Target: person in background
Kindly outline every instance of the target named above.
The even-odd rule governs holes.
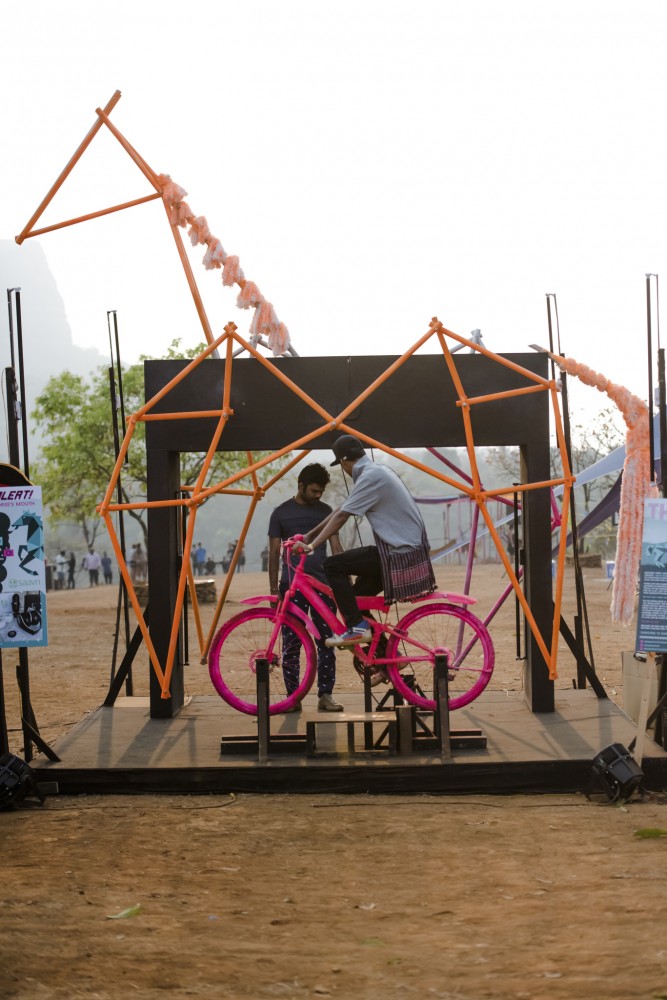
[[[198,543],[194,553],[194,576],[203,576],[205,571],[205,566],[207,558],[207,554],[206,550],[201,543]]]
[[[76,583],[75,579],[76,565],[76,558],[73,551],[70,551],[68,559],[67,589],[75,589]]]
[[[112,561],[105,550],[101,558],[101,565],[104,583],[108,585],[112,583],[113,579],[112,566]]]
[[[331,514],[331,507],[320,499],[329,483],[329,472],[321,465],[316,463],[304,467],[298,475],[296,495],[275,508],[271,514],[268,533],[269,539],[268,573],[271,594],[283,594],[288,590],[290,566],[285,560],[279,575],[281,542],[297,534],[304,534],[318,525]],[[303,611],[311,616],[320,636],[316,641],[318,668],[318,711],[342,712],[343,706],[334,699],[332,694],[335,682],[335,653],[325,643],[332,635],[331,629],[303,595],[296,593],[292,599]],[[300,667],[298,656],[299,643],[294,643],[294,633],[287,626],[283,626],[283,671],[288,692],[293,691],[298,683]],[[326,544],[313,549],[305,564],[306,572],[326,584],[323,564],[327,554]],[[329,542],[333,554],[343,552],[337,533],[330,533]],[[321,596],[334,612],[336,607],[329,597]],[[293,559],[297,563],[301,556],[294,554]],[[300,711],[300,702],[292,711]]]
[[[101,565],[101,558],[93,547],[89,547],[89,551],[84,557],[82,563],[82,567],[88,571],[89,575],[89,587],[97,586],[99,582],[99,572]]]
[[[134,578],[137,583],[145,583],[147,580],[147,556],[141,544],[142,543],[136,543],[134,547],[133,559],[134,563],[134,570],[135,574]]]
[[[57,553],[55,562],[56,568],[56,580],[55,589],[60,590],[64,589],[67,567],[67,557],[64,549]]]

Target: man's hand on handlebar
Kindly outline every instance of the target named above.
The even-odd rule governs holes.
[[[308,554],[313,552],[313,546],[303,541],[304,535],[296,535],[283,542],[283,548],[292,548],[295,553],[304,553]]]

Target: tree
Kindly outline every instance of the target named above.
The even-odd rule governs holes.
[[[35,468],[35,477],[41,485],[51,522],[68,522],[80,526],[87,546],[92,546],[101,521],[94,511],[107,489],[115,463],[115,456],[108,368],[102,365],[88,380],[68,371],[52,377],[36,401],[33,418],[42,432],[44,440]],[[130,503],[145,500],[147,489],[145,424],[138,422],[120,480],[121,502]],[[143,356],[138,363],[122,372],[125,413],[132,414],[144,403]],[[217,452],[208,475],[213,482],[228,476],[245,465],[247,457],[232,453]],[[181,454],[181,481],[184,486],[195,483],[206,457],[201,454]],[[203,350],[202,345],[185,354],[179,349],[180,341],[174,340],[164,358],[194,357]],[[138,523],[147,541],[146,509],[126,512]],[[268,453],[258,453],[256,457],[263,457]]]

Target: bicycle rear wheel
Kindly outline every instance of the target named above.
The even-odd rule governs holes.
[[[269,651],[275,620],[275,611],[267,608],[257,608],[244,611],[228,620],[215,635],[209,654],[209,673],[216,691],[226,702],[239,711],[253,715],[257,715],[256,664],[258,659],[267,658],[269,663],[269,711],[272,715],[287,711],[303,699],[312,685],[316,674],[316,655],[313,642],[305,627],[298,619],[287,615],[284,625],[278,629],[273,648]]]
[[[432,604],[416,608],[403,617],[396,627],[404,636],[390,635],[387,647],[387,658],[401,657],[409,662],[387,667],[387,673],[395,689],[407,702],[428,710],[435,710],[434,685],[435,654],[446,654],[448,659],[449,707],[453,710],[467,705],[480,695],[489,682],[494,666],[494,650],[491,638],[484,624],[467,610],[448,604]]]

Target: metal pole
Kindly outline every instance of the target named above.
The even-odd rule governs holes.
[[[120,403],[121,415],[124,429],[124,405],[122,395],[122,388],[118,342],[118,331],[115,310],[107,312],[111,362],[109,373],[110,393],[114,442],[114,453],[117,459],[120,449],[120,438],[118,416],[118,409]],[[124,579],[120,574],[119,583],[119,606],[122,601],[124,619],[125,641],[125,650],[129,649],[130,639],[129,601]],[[119,542],[122,554],[126,558],[126,547],[123,511],[118,511]],[[130,665],[126,680],[126,696],[133,696],[133,684],[132,669]],[[111,314],[114,318],[115,343],[116,353],[114,359],[114,343],[112,339],[109,318]],[[122,503],[121,475],[117,482],[117,503]],[[116,366],[118,371],[119,395],[116,394],[115,376]],[[115,649],[112,670],[112,678],[115,665]]]
[[[23,453],[23,464],[22,468],[27,478],[30,479],[29,465],[28,432],[24,368],[22,330],[21,308],[20,299],[20,288],[15,288],[15,299],[17,326],[17,341],[19,374],[20,402],[22,425]]]
[[[660,348],[658,352],[659,409],[660,452],[661,470],[661,482],[663,498],[667,497],[667,394],[665,376],[665,350]]]
[[[9,752],[8,733],[6,718],[3,672],[2,655],[2,651],[0,648],[0,753],[3,754]]]
[[[655,483],[655,464],[654,443],[653,420],[653,386],[652,363],[652,335],[650,281],[653,275],[649,273],[646,276],[646,297],[647,319],[647,343],[648,365],[648,403],[649,425],[650,463],[650,479],[651,483]]]

